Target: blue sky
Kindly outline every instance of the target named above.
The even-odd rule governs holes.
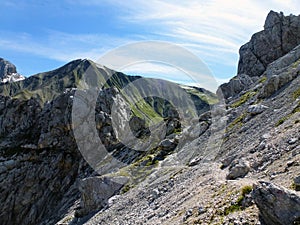
[[[32,0],[0,0],[0,56],[9,60],[17,66],[19,72],[26,76],[56,68],[74,59],[81,58],[89,58],[95,61],[103,54],[117,47],[138,41],[158,40],[173,43],[185,48],[200,58],[211,70],[219,83],[235,75],[238,59],[238,50],[240,46],[248,41],[253,33],[262,30],[267,13],[271,10],[283,11],[285,15],[293,14],[300,15],[300,4],[295,0],[268,0],[264,1],[248,0],[240,1],[234,0],[230,1],[224,0],[192,0],[188,1],[150,0],[145,1],[139,0],[124,1],[120,0],[68,0],[54,1],[46,0],[42,1]],[[153,74],[158,76],[165,77],[171,74],[173,80],[184,80],[179,73],[175,73],[173,68],[164,67],[160,69],[163,74],[158,74],[160,70],[156,65],[151,70],[151,65],[146,64],[125,69],[124,72],[135,73],[141,73],[146,70],[145,74]]]

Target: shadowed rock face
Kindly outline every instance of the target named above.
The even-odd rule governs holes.
[[[241,47],[239,52],[240,54],[240,58],[238,66],[238,74],[246,74],[252,77],[255,76],[259,76],[265,71],[268,64],[274,61],[280,57],[286,54],[290,51],[295,47],[300,44],[300,16],[296,16],[292,15],[288,16],[284,16],[283,13],[278,13],[271,11],[268,15],[265,22],[264,30],[253,35],[250,41]]]
[[[252,194],[254,200],[260,210],[262,218],[266,224],[271,225],[288,225],[299,224],[300,220],[300,196],[294,192],[288,190],[270,183],[265,182],[261,182],[257,185],[254,185],[254,190]]]

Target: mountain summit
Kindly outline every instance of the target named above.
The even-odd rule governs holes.
[[[17,71],[15,65],[14,65],[8,61],[2,58],[0,58],[0,83],[8,83],[20,81],[25,79],[25,77],[17,73]]]

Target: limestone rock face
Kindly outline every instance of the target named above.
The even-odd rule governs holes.
[[[260,76],[265,70],[268,65],[269,64],[282,56],[286,54],[290,51],[295,47],[300,44],[300,16],[284,16],[283,13],[277,13],[271,10],[265,21],[264,30],[253,35],[250,41],[246,44],[241,47],[239,52],[240,54],[240,58],[238,68],[238,74],[247,74],[252,77],[253,76]]]
[[[299,59],[300,29],[300,16],[289,15],[291,16],[285,16],[281,13],[270,11],[265,21],[264,30],[254,34],[249,42],[242,46],[239,51],[240,56],[238,66],[237,75],[227,83],[221,85],[218,90],[218,94],[222,93],[226,99],[237,96],[242,92],[247,90],[258,81],[263,74],[268,78],[281,73],[284,68],[295,62]],[[278,87],[277,83],[285,83],[293,79],[281,78],[279,82],[277,77],[271,79],[271,86],[267,87],[266,93],[264,97],[270,96],[269,93],[272,93],[282,86]]]
[[[265,182],[261,182],[257,185],[254,185],[254,190],[252,196],[254,200],[260,211],[262,217],[265,223],[269,225],[279,225],[277,224],[285,225],[289,225],[298,224],[300,220],[300,196],[294,192],[290,191],[286,189],[270,183]]]

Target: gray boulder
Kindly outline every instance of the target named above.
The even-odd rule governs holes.
[[[278,74],[280,75],[275,75],[269,78],[266,83],[263,87],[258,96],[260,98],[265,98],[269,97],[289,82],[296,78],[298,75],[298,73],[295,73],[287,71],[285,72]]]
[[[300,220],[300,196],[295,193],[297,192],[290,191],[284,188],[270,183],[264,182],[259,182],[259,184],[255,185],[252,194],[253,199],[260,211],[261,217],[266,224],[271,225],[288,225],[299,224]]]
[[[252,115],[256,115],[261,113],[267,109],[268,109],[268,107],[263,105],[257,104],[259,105],[252,105],[248,107],[247,112],[251,114]]]
[[[242,159],[235,159],[231,164],[229,168],[229,172],[226,177],[226,179],[231,180],[238,179],[236,178],[241,178],[247,175],[247,174],[250,170],[250,167],[248,162]]]

